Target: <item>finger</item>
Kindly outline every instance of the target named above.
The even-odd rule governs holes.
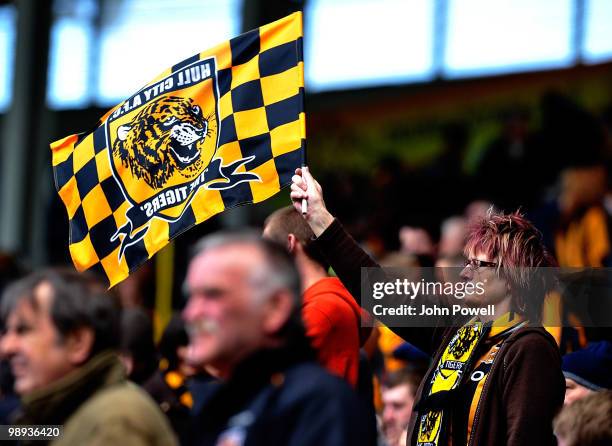
[[[291,194],[296,194],[296,196],[301,196],[305,197],[308,195],[306,191],[301,187],[295,184],[292,184],[291,187]]]
[[[292,191],[290,194],[290,196],[293,201],[300,201],[303,199],[308,199],[308,195],[304,192],[300,190],[301,191]]]
[[[307,185],[305,181],[303,180],[301,176],[295,175],[292,178],[292,183],[296,185],[304,190],[307,190]]]
[[[295,170],[295,174],[301,177],[302,175],[302,169],[300,168],[296,168]]]

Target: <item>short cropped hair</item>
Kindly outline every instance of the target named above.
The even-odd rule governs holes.
[[[585,397],[575,401],[568,406],[565,406],[553,422],[555,435],[560,439],[563,439],[567,446],[602,446],[612,444],[612,423],[610,422],[612,415],[612,391],[607,390],[593,393]]]
[[[469,230],[464,251],[467,258],[472,253],[481,253],[487,255],[491,261],[497,263],[498,273],[502,273],[511,285],[515,310],[529,316],[531,320],[539,320],[545,295],[552,283],[544,267],[556,266],[556,262],[546,248],[540,231],[518,211],[507,214],[496,211],[491,208],[483,219],[475,221]]]
[[[288,234],[293,234],[303,247],[306,255],[312,260],[322,266],[325,270],[329,270],[329,264],[325,258],[318,249],[314,247],[313,242],[315,236],[309,225],[293,206],[288,206],[279,209],[270,215],[265,221],[264,226],[270,229],[268,232],[272,240],[286,247]]]
[[[393,371],[385,375],[382,381],[382,388],[390,389],[404,385],[408,385],[411,393],[414,397],[424,376],[424,370],[416,368],[405,368]]]
[[[4,326],[10,315],[21,301],[27,301],[33,308],[37,309],[39,305],[34,292],[41,284],[49,284],[52,290],[52,300],[49,315],[58,333],[61,340],[79,328],[90,328],[94,334],[94,341],[88,359],[104,350],[118,348],[120,336],[120,307],[117,297],[107,291],[103,280],[90,273],[80,273],[65,269],[45,269],[31,274],[9,285],[4,292],[0,306],[0,316]]]

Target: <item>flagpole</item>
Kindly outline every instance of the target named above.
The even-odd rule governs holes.
[[[306,141],[304,138],[303,142],[302,159],[302,181],[306,181],[304,174],[306,169],[308,169],[306,159]],[[301,211],[303,215],[306,215],[308,210],[308,206],[307,199],[302,199],[301,206]]]
[[[305,101],[306,103],[305,96],[304,65],[303,36],[302,39],[296,39],[296,50],[298,57],[301,55],[302,61],[302,73],[301,71],[302,78],[301,80],[303,92],[301,95],[301,105],[303,116],[303,121],[301,126],[302,136],[302,180],[306,181],[304,173],[308,169],[307,164],[307,155],[306,134]],[[301,209],[302,215],[306,215],[308,210],[308,204],[307,199],[302,199],[301,204]],[[303,28],[303,22],[302,24],[302,30]]]

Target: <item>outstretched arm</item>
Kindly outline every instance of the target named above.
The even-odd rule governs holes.
[[[358,304],[362,307],[361,290],[361,268],[376,268],[380,267],[378,263],[368,255],[344,229],[338,220],[327,210],[324,200],[321,186],[312,176],[307,168],[296,169],[291,188],[291,199],[296,210],[301,213],[301,202],[303,198],[308,201],[307,214],[303,215],[316,237],[314,244],[325,257],[339,278],[349,291]],[[424,351],[430,353],[437,347],[437,339],[441,334],[441,329],[389,327],[400,336]],[[372,308],[364,307],[366,311],[372,313]]]

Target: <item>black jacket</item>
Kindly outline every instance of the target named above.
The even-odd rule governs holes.
[[[305,340],[296,345],[279,349],[259,351],[241,363],[227,382],[221,385],[200,411],[194,430],[194,444],[199,446],[223,444],[223,440],[230,440],[226,444],[251,446],[258,445],[307,446],[370,445],[375,444],[375,436],[362,403],[351,388],[342,380],[329,374],[314,362],[314,355]]]

